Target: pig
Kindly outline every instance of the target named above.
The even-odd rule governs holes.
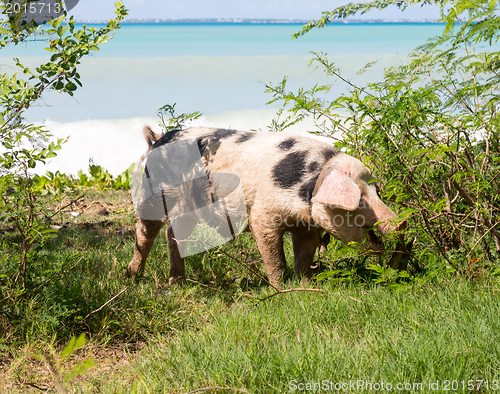
[[[202,204],[210,203],[210,190],[217,189],[223,183],[213,174],[231,174],[242,191],[247,219],[244,230],[251,232],[261,255],[270,284],[277,288],[281,287],[285,275],[286,263],[283,245],[284,232],[291,232],[296,275],[307,283],[312,277],[315,252],[326,233],[345,243],[366,249],[374,253],[381,253],[384,248],[380,237],[402,232],[406,226],[405,222],[395,224],[396,214],[380,200],[369,170],[361,161],[338,150],[329,144],[313,138],[291,134],[252,132],[199,127],[170,131],[162,136],[154,134],[147,126],[144,131],[150,154],[171,143],[190,141],[199,149],[201,160],[209,180],[205,188],[197,188]],[[144,273],[145,263],[155,239],[171,213],[167,210],[157,217],[143,215],[137,220],[133,259],[126,270],[129,277]],[[174,222],[170,216],[171,223],[166,232],[170,256],[169,283],[173,283],[185,274],[184,259],[179,248],[179,239],[188,236],[193,227],[186,221],[175,229]],[[158,173],[177,171],[173,162],[166,157],[163,162],[146,162],[144,179],[149,180],[149,174],[154,170]],[[180,206],[182,202],[180,198],[170,197],[169,190],[162,190],[163,205]],[[378,236],[372,229],[377,228]]]

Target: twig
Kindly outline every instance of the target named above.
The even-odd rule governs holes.
[[[54,216],[61,212],[61,211],[74,203],[78,202],[78,201],[84,197],[85,197],[85,194],[83,194],[81,195],[75,199],[73,199],[67,204],[59,209],[54,213],[50,216],[49,215],[49,219],[50,219]]]
[[[210,387],[202,388],[191,391],[184,393],[185,394],[192,394],[200,392],[208,391],[213,390],[230,390],[243,393],[249,393],[246,389],[242,389],[227,387],[216,386],[212,386]]]
[[[250,271],[255,275],[265,282],[275,290],[279,292],[281,290],[276,287],[268,280],[261,275],[253,269],[247,264],[246,264],[235,257],[231,255],[219,247],[218,250],[227,256],[240,264],[246,268]]]
[[[429,218],[429,221],[432,221],[439,218],[443,216],[447,216],[448,215],[460,217],[461,218],[469,216],[461,213],[451,212],[444,212],[437,214]]]
[[[47,391],[50,389],[48,388],[43,388],[35,384],[35,383],[26,382],[21,384],[32,387],[37,389],[41,391]]]
[[[316,289],[296,288],[292,289],[282,290],[278,288],[271,283],[256,271],[249,267],[249,265],[244,263],[238,259],[231,255],[226,252],[220,248],[217,249],[230,258],[234,260],[245,267],[257,276],[262,280],[269,284],[276,292],[267,297],[261,298],[257,298],[259,301],[255,304],[251,306],[256,306],[261,302],[271,298],[279,294],[287,293],[297,291],[304,291],[319,292],[323,293],[324,291],[320,289]],[[249,298],[254,298],[253,296]]]
[[[317,289],[313,288],[309,289],[305,288],[292,288],[294,289],[280,290],[278,288],[277,292],[270,295],[266,297],[259,299],[259,301],[255,304],[251,306],[255,306],[262,302],[275,296],[281,294],[299,291],[303,291],[316,292],[324,293],[325,292],[321,289]]]
[[[202,283],[200,282],[186,277],[185,280],[202,286],[203,287],[210,289],[229,296],[234,297],[234,294],[218,289]],[[251,296],[247,294],[243,294],[243,296],[250,298],[256,299],[260,299],[257,297]]]
[[[494,225],[490,227],[487,231],[483,233],[481,237],[480,237],[472,247],[468,254],[467,254],[466,258],[468,258],[473,251],[474,249],[481,240],[492,230],[499,224],[500,224],[500,221],[497,221]]]
[[[83,320],[85,320],[91,315],[101,310],[124,292],[128,289],[129,286],[126,286],[126,287],[113,297],[97,309],[87,314]]]

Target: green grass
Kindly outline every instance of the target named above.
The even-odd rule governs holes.
[[[371,283],[372,273],[353,259],[336,260],[342,252],[334,243],[325,259],[335,261],[333,268],[344,268],[358,273],[316,284],[324,292],[290,292],[257,303],[258,299],[273,293],[266,284],[236,261],[257,261],[253,267],[264,274],[259,255],[250,236],[246,233],[224,248],[235,260],[216,250],[187,258],[188,282],[172,287],[168,287],[168,252],[164,235],[159,237],[149,259],[145,277],[138,282],[125,279],[125,269],[132,256],[134,216],[124,192],[89,194],[82,205],[70,208],[81,213],[76,219],[67,212],[56,217],[56,224],[65,225],[32,256],[27,295],[10,294],[6,279],[15,274],[17,266],[15,250],[7,245],[14,238],[11,232],[3,231],[4,246],[0,255],[2,290],[0,308],[0,392],[40,392],[40,388],[55,391],[55,373],[49,372],[48,361],[39,361],[32,354],[44,354],[47,360],[56,360],[71,337],[85,333],[89,342],[63,362],[61,375],[80,361],[95,358],[96,366],[67,382],[68,392],[101,393],[183,393],[203,388],[224,387],[229,389],[213,389],[204,392],[232,392],[267,393],[300,392],[292,389],[302,383],[335,383],[362,380],[374,383],[423,383],[421,392],[469,392],[467,381],[481,379],[491,382],[500,378],[500,281],[483,267],[473,281],[466,275],[447,274],[384,286]],[[458,390],[441,391],[444,380],[461,382]],[[95,200],[107,201],[109,214],[104,217],[96,213],[103,205],[90,203]],[[286,287],[298,287],[299,283],[289,274]],[[441,389],[429,390],[428,384],[438,381]],[[287,238],[286,253],[291,256],[291,244]],[[345,392],[369,392],[361,388]],[[484,386],[478,392],[488,392]],[[123,290],[120,295],[102,307]]]
[[[253,307],[246,302],[235,305],[225,313],[211,316],[204,326],[195,330],[180,330],[169,336],[159,335],[149,340],[147,348],[137,358],[132,368],[136,377],[132,383],[114,382],[104,392],[128,392],[131,386],[138,392],[151,392],[180,393],[204,387],[218,386],[245,389],[249,392],[262,393],[293,392],[292,388],[300,382],[347,382],[359,379],[375,383],[423,383],[425,388],[432,382],[450,380],[464,381],[480,379],[492,381],[500,378],[500,308],[497,285],[483,283],[471,284],[462,279],[455,279],[439,285],[412,286],[408,292],[395,293],[380,287],[338,286],[323,285],[324,294],[302,293],[283,294]]]

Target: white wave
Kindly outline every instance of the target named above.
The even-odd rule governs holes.
[[[36,167],[35,172],[42,175],[47,171],[59,171],[63,173],[75,175],[80,169],[87,173],[90,158],[96,164],[101,165],[113,175],[117,175],[123,172],[148,149],[142,134],[142,129],[146,123],[154,127],[157,119],[151,118],[132,118],[130,119],[102,120],[92,120],[64,123],[54,122],[49,120],[44,122],[47,129],[53,134],[54,138],[69,138],[55,158],[51,159],[46,165]],[[154,130],[159,131],[158,127]]]

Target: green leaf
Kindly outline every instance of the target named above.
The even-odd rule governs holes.
[[[70,82],[66,84],[65,88],[70,91],[74,91],[77,90],[77,86],[74,83]]]

